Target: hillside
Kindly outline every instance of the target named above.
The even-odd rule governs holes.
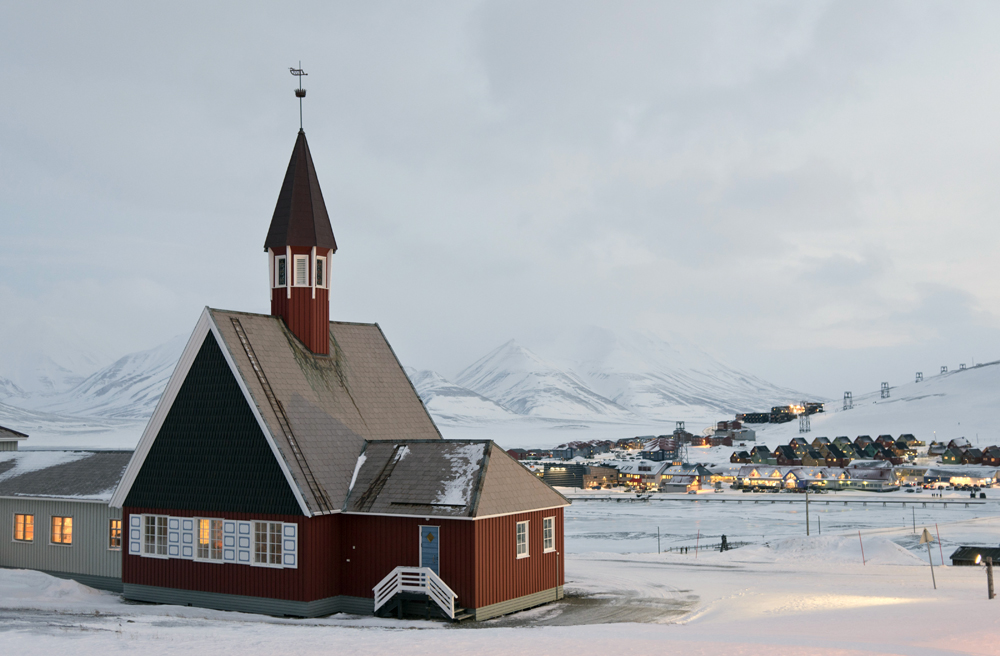
[[[811,436],[846,436],[911,433],[928,443],[934,438],[947,440],[964,436],[976,445],[977,437],[981,446],[1000,443],[1000,429],[997,418],[1000,407],[1000,360],[928,378],[919,383],[912,382],[890,388],[890,399],[881,399],[878,391],[863,394],[854,398],[854,409],[844,411],[841,402],[829,403],[825,413],[811,417]],[[782,443],[799,434],[797,422],[782,425],[754,427],[769,443]]]

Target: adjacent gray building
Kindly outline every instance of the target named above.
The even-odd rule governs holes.
[[[39,570],[58,577],[74,579],[88,586],[121,592],[121,509],[111,508],[108,503],[131,457],[132,451],[16,450],[16,440],[7,440],[0,433],[0,442],[14,441],[14,448],[0,448],[0,567]]]

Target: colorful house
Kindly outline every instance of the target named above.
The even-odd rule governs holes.
[[[491,441],[443,441],[378,325],[329,321],[331,261],[337,247],[305,135],[300,129],[266,238],[271,306],[270,316],[205,308],[110,503],[121,510],[126,532],[122,561],[122,586],[126,599],[291,616],[403,611],[417,604],[453,619],[493,617],[563,597],[563,509],[569,502]]]

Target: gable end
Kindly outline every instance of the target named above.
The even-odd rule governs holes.
[[[303,513],[266,438],[213,334],[209,332],[205,338],[128,492],[124,506],[197,511],[216,511],[294,515]]]

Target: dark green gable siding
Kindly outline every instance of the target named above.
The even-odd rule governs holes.
[[[213,335],[209,333],[198,353],[126,499],[125,505],[132,507],[290,515],[301,514],[301,510],[274,456]]]

